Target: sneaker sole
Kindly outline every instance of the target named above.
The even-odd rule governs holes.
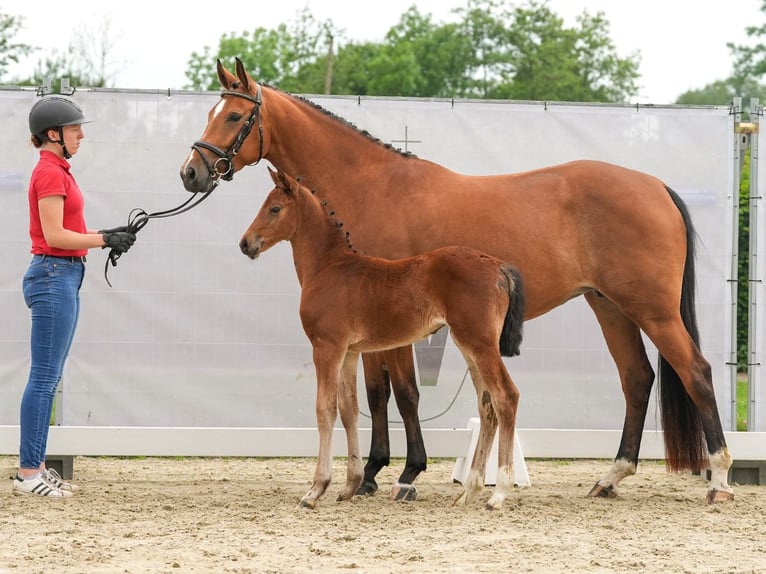
[[[60,496],[52,495],[44,495],[29,491],[24,491],[16,489],[13,489],[13,494],[20,496],[31,496],[39,498],[52,498],[56,499],[61,498],[69,498],[74,496],[71,492],[64,494]],[[63,492],[69,492],[67,491],[60,491]]]

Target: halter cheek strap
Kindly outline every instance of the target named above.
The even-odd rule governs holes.
[[[234,141],[225,152],[221,149],[214,145],[200,140],[192,144],[191,148],[198,152],[214,180],[221,178],[229,182],[233,177],[234,173],[232,161],[239,151],[257,121],[259,138],[259,158],[252,164],[256,164],[262,159],[264,142],[263,137],[263,131],[260,113],[260,109],[262,102],[262,92],[261,85],[257,83],[257,90],[255,96],[246,93],[234,91],[223,91],[220,97],[230,96],[239,97],[253,102],[254,106],[249,116],[240,129]],[[201,149],[207,150],[219,157],[211,164]]]

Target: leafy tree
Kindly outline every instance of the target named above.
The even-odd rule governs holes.
[[[277,86],[287,91],[321,93],[323,89],[317,89],[317,85],[323,86],[328,55],[335,37],[340,33],[330,21],[318,22],[306,7],[291,25],[281,24],[274,30],[259,27],[252,31],[244,31],[239,34],[226,34],[221,38],[217,52],[213,54],[210,47],[205,46],[202,53],[193,52],[189,60],[186,75],[189,80],[187,88],[214,90],[219,88],[214,64],[216,57],[227,63],[238,56],[245,66],[257,79]]]
[[[0,80],[4,81],[4,77],[10,65],[19,62],[21,58],[30,54],[35,49],[31,46],[26,44],[13,42],[14,38],[21,28],[23,23],[23,17],[0,13]]]
[[[460,95],[466,91],[466,70],[471,64],[473,55],[470,41],[456,24],[436,25],[429,14],[424,16],[413,5],[401,17],[399,23],[388,32],[380,53],[370,64],[370,91],[375,94],[420,97],[450,97]]]
[[[686,91],[677,98],[676,103],[690,105],[731,105],[733,98],[737,96],[743,97],[743,109],[745,116],[749,116],[750,98],[758,98],[760,102],[766,101],[766,86],[760,84],[752,77],[741,78],[737,77],[731,77],[724,80],[717,80],[701,88]]]
[[[340,94],[367,95],[374,93],[370,91],[370,80],[374,77],[373,62],[378,61],[382,58],[383,45],[374,43],[356,43],[352,42],[338,48],[338,51],[334,59],[331,87],[331,93]],[[319,61],[315,65],[323,68],[323,63]],[[314,89],[312,93],[319,93]]]
[[[733,73],[733,77],[742,79],[747,78],[757,78],[766,74],[766,45],[759,43],[749,46],[726,43],[734,57]],[[759,26],[749,26],[745,28],[746,35],[751,38],[761,38],[766,36],[766,23]],[[766,15],[766,0],[762,0],[761,5],[761,11]]]
[[[546,3],[533,2],[512,10],[496,9],[493,0],[470,0],[465,23],[472,32],[472,40],[476,46],[476,61],[481,72],[478,84],[481,97],[509,99],[605,102],[625,101],[637,92],[639,56],[635,54],[624,58],[618,56],[613,42],[609,37],[609,24],[601,12],[593,16],[584,11],[577,19],[577,27],[566,28],[562,19],[549,9]],[[476,35],[475,30],[483,30],[483,35]]]
[[[468,0],[466,7],[456,9],[455,13],[463,17],[459,27],[460,33],[470,45],[470,53],[465,71],[467,80],[462,93],[457,95],[490,98],[493,87],[511,75],[512,70],[509,53],[516,39],[507,34],[506,23],[510,24],[511,12],[501,8],[502,3],[495,0]]]
[[[207,46],[202,54],[193,53],[187,73],[192,88],[214,89],[218,86],[212,63],[216,57],[226,60],[238,56],[258,79],[294,92],[381,95],[420,97],[464,97],[561,100],[568,101],[623,101],[637,92],[638,56],[619,57],[608,35],[608,23],[600,13],[593,17],[584,12],[578,19],[578,26],[570,28],[543,3],[531,1],[524,7],[508,9],[502,0],[467,0],[466,7],[454,10],[459,22],[439,25],[412,5],[380,44],[351,42],[334,49],[340,38],[330,21],[319,23],[306,8],[292,26],[281,25],[275,30],[258,29],[253,33],[223,37],[215,56]]]
[[[220,40],[217,53],[213,54],[208,46],[204,47],[202,53],[193,52],[189,60],[186,75],[190,82],[186,87],[192,89],[214,90],[220,88],[215,69],[211,62],[218,58],[225,62],[232,60],[236,57],[240,58],[245,66],[259,80],[272,84],[279,85],[282,72],[280,68],[278,48],[280,44],[279,36],[280,30],[270,30],[260,27],[251,32],[246,31],[237,36],[233,34],[224,35]]]

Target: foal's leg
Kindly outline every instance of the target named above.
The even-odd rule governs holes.
[[[349,352],[346,356],[342,370],[341,382],[339,388],[339,394],[340,416],[346,433],[347,443],[347,471],[346,484],[338,496],[337,501],[349,500],[353,497],[362,482],[363,474],[358,432],[358,425],[359,409],[357,395],[357,385],[356,376],[358,361],[358,353]]]
[[[475,385],[482,390],[478,394],[481,417],[480,428],[480,435],[463,495],[456,501],[460,503],[465,498],[465,503],[469,502],[483,488],[485,481],[487,459],[495,436],[495,428],[498,432],[498,468],[495,490],[485,506],[489,511],[501,508],[505,500],[513,491],[515,475],[513,465],[514,438],[519,396],[519,392],[508,373],[498,350],[489,345],[473,348],[470,356],[464,351]],[[480,452],[478,444],[484,446]],[[484,436],[485,429],[488,436]]]
[[[337,405],[342,363],[345,355],[345,349],[338,349],[326,344],[314,344],[313,352],[317,381],[316,413],[319,436],[319,448],[317,464],[311,488],[299,503],[299,507],[314,509],[318,499],[324,494],[331,480],[332,464],[332,446],[333,430],[337,414]]]
[[[593,310],[600,325],[610,353],[617,367],[626,403],[626,409],[621,441],[612,467],[608,474],[595,484],[587,496],[611,498],[616,497],[619,483],[626,477],[635,474],[637,466],[643,430],[651,391],[654,379],[654,373],[648,359],[638,326],[621,312],[611,301],[592,292],[584,295]]]
[[[497,428],[497,420],[489,392],[484,383],[471,358],[467,353],[463,353],[476,391],[480,423],[479,435],[469,471],[465,480],[463,493],[454,501],[453,505],[465,506],[475,499],[484,489],[487,459],[492,446]],[[460,344],[455,341],[460,349]]]
[[[497,418],[498,430],[498,467],[496,485],[493,493],[486,505],[487,510],[495,510],[500,508],[507,497],[511,495],[514,485],[514,472],[513,461],[516,418],[520,393],[511,378],[503,362],[499,352],[491,352],[488,348],[484,356],[476,361],[476,366],[492,398],[492,404]]]

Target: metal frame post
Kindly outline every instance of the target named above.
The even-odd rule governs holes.
[[[729,281],[731,289],[731,332],[730,355],[728,363],[730,370],[731,397],[730,402],[731,423],[730,430],[737,430],[737,408],[738,340],[737,319],[739,255],[739,192],[742,170],[744,165],[745,151],[748,145],[749,137],[741,132],[742,104],[742,97],[734,97],[732,101],[732,110],[734,130],[737,136],[734,140],[734,159],[732,198],[732,232],[730,277]]]
[[[759,143],[758,139],[759,127],[759,121],[762,109],[757,98],[750,98],[750,121],[752,128],[750,132],[750,175],[749,198],[749,238],[748,311],[748,358],[747,362],[748,374],[748,380],[747,431],[755,430],[755,422],[758,416],[757,385],[761,378],[756,371],[760,368],[760,354],[758,350],[758,315],[757,311],[759,283],[760,279],[758,263],[759,220],[758,205],[761,198],[758,187]]]

